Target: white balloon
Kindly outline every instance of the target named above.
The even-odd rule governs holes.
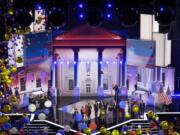
[[[36,107],[35,104],[30,104],[28,107],[29,112],[35,112],[36,111]]]
[[[16,127],[11,128],[9,131],[11,134],[18,134],[18,131]]]
[[[46,115],[44,113],[40,113],[38,116],[38,119],[41,120],[45,120],[46,119]]]
[[[156,117],[156,121],[159,121],[159,117]]]
[[[69,125],[65,125],[64,127],[64,131],[67,132],[69,132],[71,128],[70,127]]]
[[[141,125],[138,125],[138,128],[141,128]]]
[[[46,100],[48,101],[45,101],[44,106],[48,108],[50,108],[52,106],[52,102],[50,100]]]

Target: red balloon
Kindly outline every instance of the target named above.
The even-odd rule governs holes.
[[[25,135],[24,129],[20,129],[19,134],[20,135]]]
[[[96,130],[97,128],[97,127],[96,123],[90,123],[89,128],[93,130]]]

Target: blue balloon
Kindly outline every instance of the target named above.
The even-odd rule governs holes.
[[[29,123],[30,121],[28,117],[26,117],[22,119],[22,122],[25,123]]]
[[[11,129],[11,124],[9,123],[5,123],[3,126],[4,131],[5,130],[7,130]]]
[[[38,135],[38,133],[39,135],[38,130],[35,130],[32,135]]]
[[[61,129],[57,131],[59,132],[57,133],[63,134],[61,135],[65,135],[65,131],[62,129]]]
[[[86,123],[82,123],[81,127],[80,125],[81,130],[83,130],[87,128],[87,124]]]
[[[48,110],[50,109],[45,109],[44,112],[47,116],[48,115],[50,111]]]
[[[82,121],[82,117],[83,118],[81,114],[80,113],[76,113],[78,114],[75,114],[75,121],[78,122]]]
[[[68,111],[67,107],[65,106],[62,107],[62,112],[67,113]]]
[[[120,101],[119,103],[119,107],[123,109],[124,109],[126,105],[125,101]]]

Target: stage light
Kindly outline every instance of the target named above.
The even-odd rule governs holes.
[[[108,8],[111,8],[112,6],[111,2],[110,4],[109,2],[107,5]]]
[[[35,6],[35,10],[42,10],[43,9],[43,5],[41,4],[36,4]]]
[[[76,64],[78,62],[74,61],[73,63]]]
[[[20,9],[22,10],[17,10],[15,14],[15,19],[16,25],[22,27],[26,27],[30,26],[33,21],[33,17],[28,10]]]
[[[69,61],[67,61],[67,65],[69,65]]]
[[[160,7],[160,11],[163,12],[164,11],[164,7]]]
[[[85,6],[83,5],[85,4],[81,3],[77,6],[81,9]]]
[[[106,16],[109,20],[112,16],[109,12]]]
[[[116,64],[115,60],[114,62],[113,60],[113,64]]]
[[[121,64],[124,62],[120,61],[120,65]]]
[[[100,60],[100,64],[103,64],[102,60],[101,62]]]
[[[52,7],[50,11],[49,12],[48,18],[48,22],[51,26],[55,26],[56,28],[56,26],[63,27],[66,25],[66,15],[64,11],[59,7]]]
[[[80,13],[79,16],[80,19],[83,19],[84,18],[84,14],[82,13]]]
[[[57,63],[57,61],[54,61],[55,66]]]

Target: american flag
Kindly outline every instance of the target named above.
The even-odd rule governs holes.
[[[160,103],[164,104],[169,105],[172,103],[172,99],[171,95],[167,95],[163,93],[159,93],[158,96],[158,103],[162,104]]]

